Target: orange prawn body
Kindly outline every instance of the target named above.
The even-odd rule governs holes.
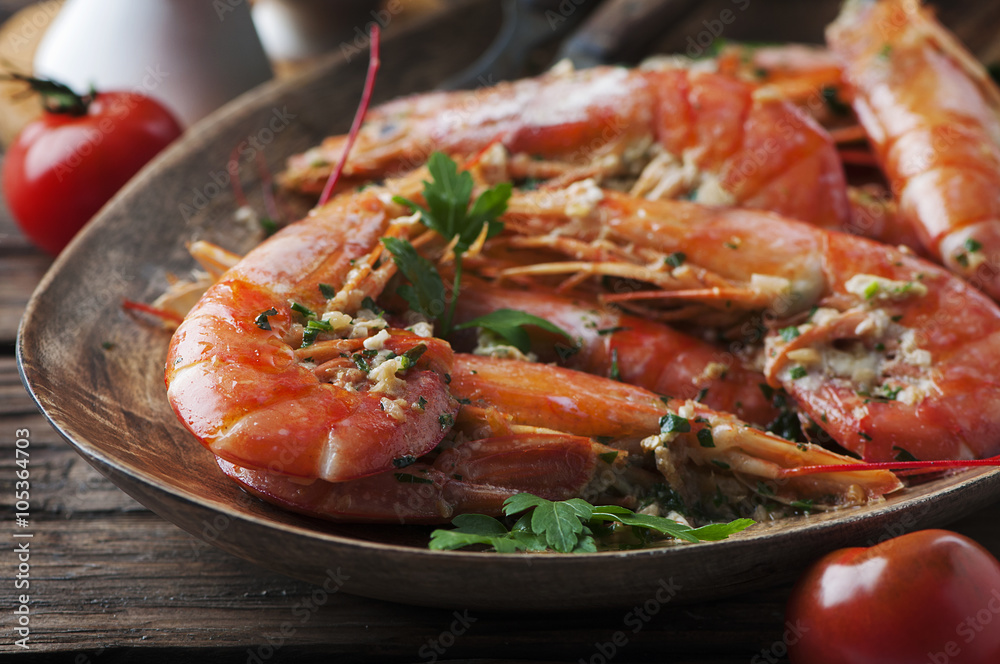
[[[390,102],[370,111],[344,170],[345,184],[403,174],[424,163],[434,149],[468,160],[496,142],[510,153],[509,171],[513,177],[562,178],[564,182],[591,176],[604,178],[640,175],[632,193],[651,198],[682,196],[711,203],[726,203],[774,211],[831,228],[848,224],[850,213],[842,167],[831,139],[816,122],[784,100],[755,93],[755,86],[727,75],[673,68],[647,70],[601,67],[578,71],[561,71],[472,91],[427,93]],[[319,192],[343,148],[345,137],[329,137],[320,147],[290,159],[284,185],[306,192]]]
[[[759,387],[767,381],[761,373],[747,368],[724,349],[658,322],[627,314],[596,302],[566,297],[542,290],[513,290],[470,280],[465,285],[458,306],[458,321],[481,316],[500,309],[519,309],[553,323],[569,335],[570,339],[537,333],[532,348],[542,362],[556,362],[573,369],[609,377],[671,397],[695,400],[717,410],[735,414],[742,420],[766,426],[780,414]]]
[[[420,411],[410,408],[399,419],[384,410],[381,394],[320,381],[314,372],[297,358],[291,342],[301,342],[301,325],[296,332],[291,302],[318,308],[324,302],[319,283],[341,287],[352,268],[351,263],[365,257],[385,231],[391,218],[384,204],[372,195],[340,199],[320,213],[288,228],[257,248],[213,285],[177,329],[170,347],[165,378],[170,402],[182,423],[216,455],[233,463],[299,477],[337,481],[367,476],[391,469],[394,458],[423,455],[438,443],[445,432],[438,419],[456,414],[458,406],[448,392],[444,377],[453,361],[450,347],[444,342],[393,330],[387,346],[400,355],[422,344],[426,349],[393,399],[416,404],[421,397],[426,402]]]
[[[904,450],[920,459],[989,457],[1000,452],[1000,335],[1000,310],[990,298],[943,268],[886,245],[758,211],[707,207],[681,201],[644,201],[606,190],[586,218],[567,216],[573,196],[566,192],[525,193],[511,203],[511,227],[522,233],[610,243],[648,263],[655,257],[684,251],[688,265],[703,270],[708,287],[679,287],[629,294],[604,294],[602,298],[628,305],[639,299],[668,308],[694,302],[704,306],[691,316],[728,316],[739,332],[757,330],[760,321],[768,321],[764,373],[771,387],[783,387],[812,420],[842,446],[872,461],[891,460]],[[574,273],[580,266],[573,261],[506,270],[507,275]],[[748,316],[758,323],[739,325]],[[653,270],[650,281],[662,274]]]
[[[899,216],[913,227],[927,251],[946,266],[996,298],[1000,298],[1000,92],[980,64],[916,2],[909,0],[855,1],[847,2],[839,19],[828,28],[827,37],[832,48],[845,62],[845,77],[855,91],[854,106],[899,203]]]

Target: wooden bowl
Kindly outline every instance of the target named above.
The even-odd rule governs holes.
[[[586,555],[504,555],[469,552],[437,552],[426,549],[427,527],[336,525],[289,513],[250,497],[218,471],[211,454],[183,429],[164,399],[163,368],[169,334],[123,311],[123,298],[149,303],[165,288],[167,273],[184,274],[193,266],[184,244],[200,237],[243,252],[260,238],[232,218],[237,205],[226,181],[226,165],[235,146],[243,150],[244,186],[249,193],[260,191],[252,154],[260,146],[271,169],[278,170],[288,155],[311,146],[328,133],[347,130],[359,97],[367,64],[361,59],[348,63],[338,60],[299,78],[267,86],[240,99],[188,133],[117,196],[59,258],[34,294],[22,323],[16,351],[26,388],[55,428],[98,470],[144,505],[193,534],[229,552],[285,574],[320,584],[332,577],[345,580],[344,591],[370,597],[424,605],[476,609],[578,609],[639,604],[673,589],[672,601],[697,601],[747,591],[791,578],[806,562],[835,547],[873,542],[915,528],[941,525],[996,500],[1000,486],[1000,470],[969,471],[929,482],[876,505],[756,526],[728,541]],[[382,99],[429,88],[473,58],[479,45],[467,40],[442,49],[459,24],[487,34],[497,19],[466,4],[442,20],[416,27],[385,44],[377,96]],[[260,195],[251,195],[251,203],[261,210]]]

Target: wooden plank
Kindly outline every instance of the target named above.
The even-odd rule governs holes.
[[[19,322],[32,292],[51,263],[51,258],[27,246],[25,240],[18,249],[9,250],[5,249],[0,250],[0,346],[13,346],[16,336]]]
[[[45,520],[34,527],[32,570],[33,648],[42,650],[87,646],[214,647],[275,644],[285,632],[285,641],[299,645],[326,644],[345,652],[361,654],[375,650],[390,658],[419,659],[421,647],[448,630],[455,619],[455,611],[420,609],[353,597],[275,575],[210,547],[148,513],[101,519]],[[750,653],[775,626],[785,594],[779,589],[739,601],[692,607],[651,606],[648,622],[636,610],[554,615],[526,622],[520,615],[458,612],[470,626],[456,643],[453,656],[482,657],[516,633],[518,638],[513,650],[518,656],[558,658],[567,646],[583,654],[595,644],[610,641],[617,630],[640,632],[631,634],[629,652],[633,656],[654,655],[665,640],[678,652],[697,652],[706,631],[718,631],[721,625],[737,625],[712,648],[718,654],[736,648]],[[762,612],[762,599],[772,610]]]

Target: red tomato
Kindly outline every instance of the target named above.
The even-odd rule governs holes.
[[[105,92],[85,101],[76,114],[46,110],[42,117],[26,126],[8,150],[3,164],[2,181],[7,203],[13,216],[30,240],[53,255],[58,253],[84,224],[148,161],[182,133],[182,129],[171,113],[155,100],[140,94],[124,92]]]
[[[892,539],[869,548],[847,548],[830,553],[807,570],[793,590],[786,613],[789,626],[794,626],[797,639],[788,643],[790,660],[796,664],[1000,664],[1000,562],[981,546],[963,535],[943,530],[923,530]]]

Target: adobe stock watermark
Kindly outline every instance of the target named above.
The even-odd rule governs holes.
[[[418,651],[418,655],[424,660],[431,663],[437,662],[439,657],[445,654],[450,647],[454,645],[458,637],[465,633],[478,619],[470,615],[467,608],[463,612],[453,611],[453,619],[447,629],[441,631],[436,637],[429,639]]]
[[[555,10],[550,9],[545,11],[544,15],[548,23],[550,30],[555,31],[559,25],[566,21],[582,6],[592,0],[562,0]]]
[[[993,588],[990,594],[990,598],[984,607],[980,609],[973,615],[966,616],[955,628],[956,639],[944,643],[941,651],[927,653],[927,664],[951,664],[955,658],[959,658],[967,647],[972,644],[981,633],[988,628],[1000,612],[1000,590]],[[964,659],[957,661],[968,661]]]
[[[626,647],[634,635],[639,633],[660,611],[664,605],[671,601],[683,587],[671,577],[666,580],[660,578],[654,595],[641,604],[634,607],[623,616],[623,626],[627,629],[621,629],[614,632],[607,641],[593,643],[595,651],[588,659],[581,658],[578,660],[579,664],[607,664],[617,656],[620,650]]]
[[[213,0],[212,6],[215,11],[220,22],[225,20],[229,14],[242,5],[247,4],[247,0]]]
[[[8,47],[18,51],[32,44],[33,40],[46,30],[54,17],[62,7],[61,2],[35,3],[33,12],[24,15],[24,19],[16,25],[16,30],[6,36]]]
[[[789,646],[794,646],[809,629],[807,626],[801,624],[801,621],[797,620],[793,625],[791,622],[786,621],[785,626],[786,628],[781,639],[773,643],[767,648],[762,650],[751,659],[751,664],[776,664],[788,655]]]
[[[306,624],[343,586],[350,579],[350,575],[337,566],[336,570],[326,569],[326,576],[321,584],[314,588],[307,598],[296,603],[291,610],[292,617],[297,619],[299,625]],[[247,648],[247,664],[262,664],[272,658],[299,629],[291,620],[285,620],[279,627],[277,633],[262,635],[266,643],[259,645],[254,648]]]
[[[233,178],[238,176],[240,162],[244,159],[251,161],[270,144],[275,140],[276,136],[286,129],[298,115],[288,112],[287,106],[271,108],[271,115],[266,125],[246,137],[236,145],[233,156],[224,168],[211,171],[208,175],[208,181],[200,187],[193,187],[189,196],[178,205],[178,210],[184,219],[188,221],[209,205],[211,201],[229,186]]]
[[[402,0],[390,0],[380,9],[370,11],[373,20],[362,26],[354,26],[354,39],[350,42],[340,42],[340,52],[348,63],[355,57],[359,55],[367,56],[370,43],[371,28],[377,24],[381,29],[385,29],[403,8]]]

